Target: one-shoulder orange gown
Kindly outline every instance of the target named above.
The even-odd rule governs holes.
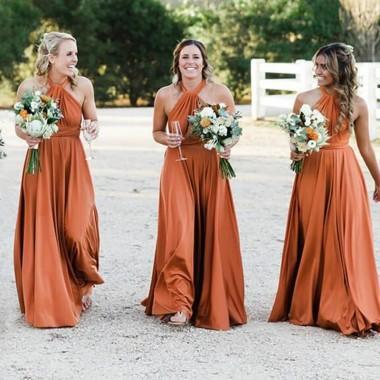
[[[229,182],[221,177],[218,166],[218,157],[215,150],[208,151],[198,139],[187,137],[182,144],[182,151],[187,161],[176,161],[179,157],[179,150],[167,148],[161,175],[159,204],[158,233],[153,271],[149,296],[143,303],[146,307],[146,314],[162,316],[184,310],[191,317],[191,321],[195,326],[226,331],[230,326],[246,323],[246,314],[244,304],[244,283],[238,229]],[[194,91],[183,89],[182,95],[168,116],[168,122],[179,120],[184,137],[188,128],[187,118],[197,107],[199,103],[198,94],[206,83],[202,82]]]
[[[289,211],[278,290],[274,305],[269,320],[273,322],[288,320],[292,323],[302,325],[314,325],[339,331],[346,335],[363,333],[370,329],[378,329],[380,325],[380,298],[379,281],[375,262],[370,210],[365,182],[355,155],[349,144],[350,131],[347,122],[338,134],[334,130],[339,114],[339,107],[335,97],[321,87],[322,95],[315,108],[327,117],[330,136],[329,145],[317,153],[305,158],[303,170],[295,179]]]
[[[95,206],[93,184],[84,152],[79,136],[82,113],[81,106],[75,98],[63,88],[64,83],[60,85],[50,82],[49,96],[57,100],[64,117],[59,123],[59,131],[51,139],[42,141],[39,145],[41,171],[33,175],[27,174],[24,166],[15,236],[14,253],[15,275],[20,307],[28,323],[36,327],[55,327],[74,326],[79,322],[81,311],[81,297],[95,284],[104,282],[98,272],[99,238],[97,210]]]

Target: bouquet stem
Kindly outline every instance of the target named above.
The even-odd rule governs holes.
[[[29,149],[29,156],[28,160],[27,173],[33,175],[40,171],[39,152],[38,147],[34,147]]]
[[[236,175],[230,163],[229,164],[229,160],[222,158],[220,158],[219,165],[222,176],[225,179],[230,179],[234,177],[236,177]]]
[[[304,163],[303,159],[299,161],[292,161],[291,166],[290,164],[291,171],[292,169],[295,173],[299,174],[302,170],[303,166],[303,161]]]
[[[303,167],[304,159],[297,161],[292,161],[291,165],[290,166],[291,170],[298,174],[302,171]],[[302,153],[297,149],[295,149],[295,153],[300,154],[298,153]]]

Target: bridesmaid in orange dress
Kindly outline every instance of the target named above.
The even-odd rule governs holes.
[[[153,136],[156,142],[167,146],[161,175],[160,188],[157,244],[149,297],[142,302],[146,307],[146,314],[161,316],[164,321],[174,325],[181,325],[191,322],[194,326],[220,330],[227,330],[232,326],[246,323],[246,314],[244,304],[244,283],[237,222],[229,182],[220,176],[217,152],[206,150],[200,140],[192,137],[187,118],[202,103],[214,104],[223,102],[228,106],[230,111],[234,112],[234,104],[231,94],[225,86],[214,83],[210,80],[210,69],[204,45],[197,40],[184,40],[175,47],[172,69],[175,76],[174,83],[159,90],[155,98]],[[178,135],[165,132],[166,125],[170,128],[172,121],[179,121],[183,139]],[[186,160],[179,161],[179,145]],[[229,147],[222,156],[229,159],[231,150]]]
[[[359,151],[375,183],[373,198],[377,203],[380,199],[380,172],[369,136],[367,107],[365,101],[354,93],[357,87],[357,71],[352,47],[341,43],[333,43],[319,49],[314,57],[315,71],[319,87],[297,95],[293,112],[298,113],[302,104],[308,104],[322,113],[328,120],[327,126],[331,137],[328,145],[319,152],[306,157],[301,154],[291,153],[291,158],[297,160],[304,159],[303,171],[296,176],[290,204],[278,291],[269,321],[286,321],[300,325],[314,325],[339,331],[346,335],[354,334],[365,335],[371,330],[378,330],[380,326],[380,297],[379,280],[375,261],[370,211],[365,182],[357,160],[349,142],[350,134],[354,130]]]
[[[25,166],[23,172],[14,247],[15,276],[20,306],[27,322],[35,327],[54,327],[75,326],[79,321],[81,312],[90,306],[92,286],[104,282],[98,272],[99,242],[98,219],[91,176],[79,136],[82,117],[93,120],[90,127],[93,138],[97,136],[96,111],[92,83],[86,78],[76,75],[77,53],[76,40],[67,33],[52,32],[45,34],[39,48],[36,66],[36,76],[23,82],[19,87],[17,95],[19,100],[25,91],[38,89],[57,100],[64,117],[58,124],[59,130],[49,141],[32,138],[23,132],[16,125],[16,133],[20,138],[25,140],[29,147],[39,144],[41,170],[36,174],[27,174]]]

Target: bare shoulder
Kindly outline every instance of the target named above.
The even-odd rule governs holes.
[[[21,93],[25,93],[23,92],[34,90],[38,84],[37,78],[33,77],[26,79],[23,81],[21,83],[18,88],[18,94]]]
[[[157,92],[156,96],[160,98],[164,98],[176,95],[176,94],[180,92],[174,84],[171,84],[160,88]]]
[[[297,94],[296,101],[297,101],[302,104],[308,104],[312,106],[312,105],[316,103],[316,102],[319,98],[321,96],[321,92],[319,88],[314,88],[314,89],[302,92]]]
[[[91,80],[86,77],[82,76],[79,76],[75,79],[77,79],[77,87],[85,92],[89,90],[93,89],[93,85],[91,81]]]
[[[354,108],[356,108],[359,112],[362,111],[367,110],[367,105],[365,100],[361,97],[357,95],[355,95],[353,101]]]
[[[227,86],[223,84],[219,83],[212,82],[208,82],[207,85],[208,88],[210,92],[211,92],[216,96],[218,97],[231,96],[231,92]]]

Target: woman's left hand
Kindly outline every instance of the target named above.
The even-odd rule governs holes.
[[[231,146],[225,146],[223,152],[219,152],[219,155],[220,157],[228,160],[230,158],[231,154]]]
[[[91,120],[91,122],[88,127],[88,133],[91,135],[92,139],[96,139],[98,136],[99,132],[99,128],[98,121],[96,120]]]

